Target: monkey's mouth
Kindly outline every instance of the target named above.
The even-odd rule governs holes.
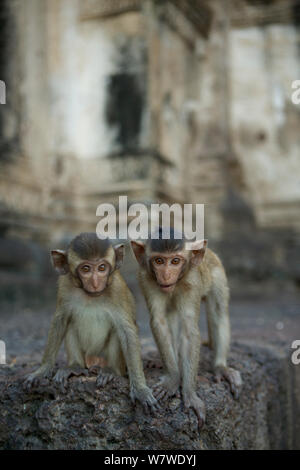
[[[172,291],[176,284],[177,283],[173,283],[173,284],[166,285],[162,284],[159,284],[159,286],[161,289],[162,290],[166,292]]]
[[[102,294],[103,291],[102,290],[100,291],[96,291],[90,292],[92,291],[85,290],[85,293],[90,296],[92,297],[96,297]]]

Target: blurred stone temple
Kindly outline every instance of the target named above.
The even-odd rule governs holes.
[[[294,261],[300,226],[300,106],[292,103],[292,82],[300,77],[300,1],[288,0],[27,0],[2,0],[0,9],[0,79],[6,84],[6,104],[0,105],[0,228],[2,237],[32,240],[44,244],[63,239],[78,231],[96,229],[96,207],[103,202],[117,202],[119,195],[127,195],[130,201],[157,201],[206,204],[205,220],[207,236],[219,244],[225,258],[242,239],[248,248],[246,257],[260,257],[258,249],[262,248],[268,257],[263,269],[287,275],[300,282],[300,269]],[[240,253],[235,263],[244,263]],[[227,263],[234,263],[233,257],[228,255]]]

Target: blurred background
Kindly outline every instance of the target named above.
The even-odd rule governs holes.
[[[9,361],[27,356],[40,358],[55,301],[56,278],[50,266],[49,248],[63,248],[71,237],[81,231],[94,231],[97,223],[96,207],[103,202],[118,203],[118,195],[127,195],[129,202],[205,203],[205,234],[210,246],[220,254],[229,275],[232,294],[231,310],[234,339],[290,343],[300,337],[299,305],[300,281],[299,237],[300,225],[300,106],[292,103],[292,82],[300,78],[300,2],[295,0],[53,0],[0,0],[0,79],[6,83],[6,104],[0,106],[0,337],[6,342]],[[139,321],[144,342],[149,335],[146,311],[136,283],[134,262],[128,249],[124,274],[137,298]]]

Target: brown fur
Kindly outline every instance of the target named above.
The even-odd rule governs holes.
[[[200,339],[199,324],[200,306],[202,297],[206,299],[209,337],[215,351],[214,365],[216,373],[220,372],[230,383],[234,394],[241,384],[239,373],[227,367],[227,357],[229,349],[230,335],[230,329],[228,309],[229,291],[226,275],[222,264],[218,256],[212,251],[206,248],[206,242],[194,242],[195,249],[183,251],[181,245],[179,253],[172,252],[172,256],[185,256],[186,264],[182,277],[178,276],[175,286],[168,290],[163,290],[158,282],[159,278],[149,267],[152,256],[152,241],[145,244],[138,242],[132,242],[132,248],[140,265],[139,274],[140,285],[150,313],[150,323],[153,335],[160,353],[165,372],[155,391],[157,398],[174,395],[180,386],[185,406],[193,408],[198,417],[199,425],[203,424],[205,417],[205,409],[203,403],[196,394],[196,386],[201,343]]]
[[[146,385],[142,364],[140,346],[135,316],[135,301],[120,272],[116,269],[124,248],[119,246],[113,248],[108,242],[104,243],[92,234],[82,234],[72,241],[67,253],[54,250],[54,264],[64,275],[59,276],[57,299],[57,307],[51,324],[46,347],[40,368],[28,377],[27,385],[31,385],[42,377],[51,375],[57,354],[64,339],[69,369],[83,369],[91,365],[104,364],[117,375],[124,375],[127,367],[131,389],[130,393],[133,400],[137,399],[144,405],[152,407],[156,402],[151,391]],[[88,294],[80,284],[77,273],[78,263],[86,263],[92,259],[99,258],[99,263],[106,261],[111,267],[106,285],[96,297]],[[59,382],[65,380],[66,374],[59,370],[53,379]],[[97,383],[107,383],[102,381],[103,371]],[[88,257],[82,259],[79,255]]]

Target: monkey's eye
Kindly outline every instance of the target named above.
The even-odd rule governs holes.
[[[155,263],[159,265],[163,264],[164,262],[164,260],[162,258],[158,257],[159,258],[155,258]]]
[[[100,266],[99,264],[98,270],[101,271],[105,271],[106,269],[106,265],[105,264],[101,264]]]
[[[81,267],[81,270],[86,273],[90,271],[90,266],[86,265],[85,265]]]
[[[171,262],[172,264],[176,265],[180,263],[180,258],[176,258],[178,257],[174,258],[173,258]]]

